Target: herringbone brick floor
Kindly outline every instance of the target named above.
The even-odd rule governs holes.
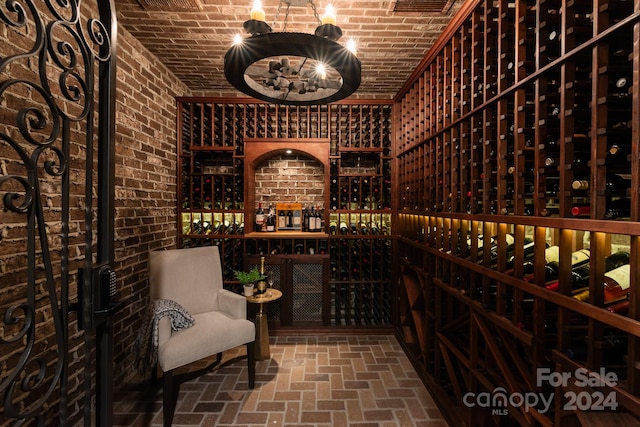
[[[310,336],[271,336],[271,359],[256,363],[256,388],[248,390],[246,359],[238,360],[245,353],[244,345],[226,353],[221,367],[181,385],[173,426],[222,426],[371,427],[446,427],[447,424],[395,338],[389,335],[348,336],[344,335],[314,335]],[[114,426],[162,426],[162,380],[154,387],[144,382],[125,384],[117,394],[114,409]]]

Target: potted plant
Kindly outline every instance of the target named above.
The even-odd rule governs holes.
[[[259,280],[263,279],[263,277],[260,273],[257,267],[253,267],[252,269],[247,272],[234,270],[234,274],[236,279],[243,284],[245,296],[249,296],[253,295],[254,284]]]

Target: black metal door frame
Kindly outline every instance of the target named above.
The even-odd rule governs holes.
[[[17,425],[67,425],[69,416],[69,312],[78,310],[78,323],[84,331],[84,425],[112,425],[112,324],[110,315],[113,311],[108,279],[113,280],[114,245],[115,111],[117,24],[113,0],[95,0],[95,4],[87,6],[80,0],[10,0],[0,2],[0,24],[18,42],[7,46],[7,51],[19,46],[25,50],[0,57],[0,103],[11,104],[0,117],[0,145],[21,165],[20,172],[0,170],[0,195],[4,211],[24,216],[26,263],[25,295],[15,304],[0,307],[0,329],[13,331],[9,336],[0,334],[0,351],[19,348],[19,355],[0,378],[1,416]],[[84,210],[83,266],[78,276],[78,301],[69,301],[70,273],[69,226],[71,213]],[[71,143],[86,150],[84,206],[70,205]],[[39,335],[36,299],[42,300],[44,291],[55,331],[55,342],[45,342]],[[54,181],[61,194],[61,204],[55,211],[43,201],[43,177]],[[49,235],[49,221],[62,225],[58,236]],[[18,106],[15,93],[26,92],[32,95]],[[16,70],[33,68],[36,63],[38,72],[15,75]],[[0,279],[0,288],[19,284]],[[94,393],[96,398],[95,421],[91,410]],[[35,346],[44,347],[47,351],[33,352]],[[52,252],[60,253],[59,260],[53,261]],[[56,354],[55,360],[45,356],[47,352]],[[91,9],[97,16],[84,16]],[[94,370],[96,374],[94,386],[91,378]]]

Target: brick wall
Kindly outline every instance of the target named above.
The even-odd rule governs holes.
[[[117,317],[114,327],[115,349],[115,384],[121,384],[125,378],[132,375],[132,348],[140,324],[141,312],[148,301],[148,251],[175,247],[177,231],[176,188],[176,97],[189,95],[188,89],[134,38],[120,27],[116,120],[116,185],[115,254],[120,298],[127,300],[127,305]]]
[[[176,233],[176,121],[175,96],[190,95],[187,88],[134,38],[120,27],[118,37],[116,156],[115,268],[117,275],[118,298],[126,302],[124,309],[116,315],[114,327],[115,359],[115,388],[133,374],[132,348],[140,324],[141,312],[148,300],[148,252],[155,249],[174,246]],[[0,208],[0,314],[4,316],[6,308],[23,302],[26,297],[26,216]],[[85,138],[82,126],[72,124],[69,171],[71,184],[69,234],[70,257],[69,302],[77,299],[77,269],[82,265],[85,234],[83,230],[85,182],[84,169]],[[85,359],[84,334],[77,329],[76,313],[71,313],[69,332],[69,388],[68,420],[71,426],[81,420],[84,404],[83,392]],[[61,190],[60,178],[43,173],[40,179],[55,285],[60,288],[60,251],[62,224],[60,220]],[[43,97],[25,85],[15,85],[0,98],[0,131],[16,139],[20,134],[14,126],[18,110],[24,103],[46,111]],[[37,341],[30,355],[43,357],[51,366],[58,358],[55,352],[54,326],[44,287],[40,285],[37,290]],[[12,28],[0,23],[0,58],[26,51],[31,45],[28,39],[36,33],[32,29]],[[13,148],[0,140],[0,178],[10,174],[26,176],[25,168]],[[1,71],[0,82],[15,78],[35,80],[38,72],[38,61],[32,59],[17,62]],[[23,349],[20,343],[10,345],[0,344],[0,384],[15,364]],[[45,425],[58,425],[56,401],[50,403]],[[19,329],[0,323],[0,336],[7,339]],[[10,190],[20,189],[16,182],[5,183],[0,188],[0,197]],[[33,133],[41,137],[51,131],[51,117],[47,116],[47,126],[42,130],[34,129]],[[81,21],[98,14],[86,9],[91,2],[84,2]],[[6,425],[6,416],[0,408],[0,425]],[[39,278],[45,276],[40,266],[35,267]],[[56,160],[53,151],[45,158]],[[30,150],[34,149],[25,141],[21,141]],[[72,104],[67,111],[77,111]],[[94,216],[97,207],[94,201]]]
[[[261,202],[263,207],[280,202],[293,202],[302,203],[303,207],[312,206],[324,208],[324,166],[316,160],[306,156],[293,154],[289,155],[284,154],[272,157],[256,167],[255,179],[256,191],[256,203]]]

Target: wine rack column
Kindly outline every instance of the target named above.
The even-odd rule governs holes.
[[[333,202],[328,216],[330,239],[330,324],[337,326],[366,326],[391,327],[395,310],[391,303],[394,293],[391,280],[391,146],[392,106],[388,103],[356,104],[346,103],[332,106],[331,111],[336,116],[335,127],[331,132],[331,145],[335,147],[335,154],[331,156],[330,198]],[[409,146],[414,143],[419,131],[419,124],[416,119],[407,121],[400,131],[401,135],[398,144]],[[417,107],[413,104],[410,110],[399,109],[401,115],[418,115]],[[403,179],[414,180],[413,169],[411,177],[399,171]],[[417,201],[414,193],[401,195]],[[417,92],[413,92],[412,99],[417,105]],[[414,162],[419,160],[412,155]]]
[[[189,247],[215,244],[220,246],[226,281],[232,278],[232,270],[242,268],[242,241],[237,238],[243,235],[244,221],[243,168],[242,145],[243,131],[236,124],[244,113],[233,105],[200,100],[190,100],[179,104],[179,133],[180,159],[178,169],[178,195],[180,201],[178,217],[180,233],[178,247]]]

